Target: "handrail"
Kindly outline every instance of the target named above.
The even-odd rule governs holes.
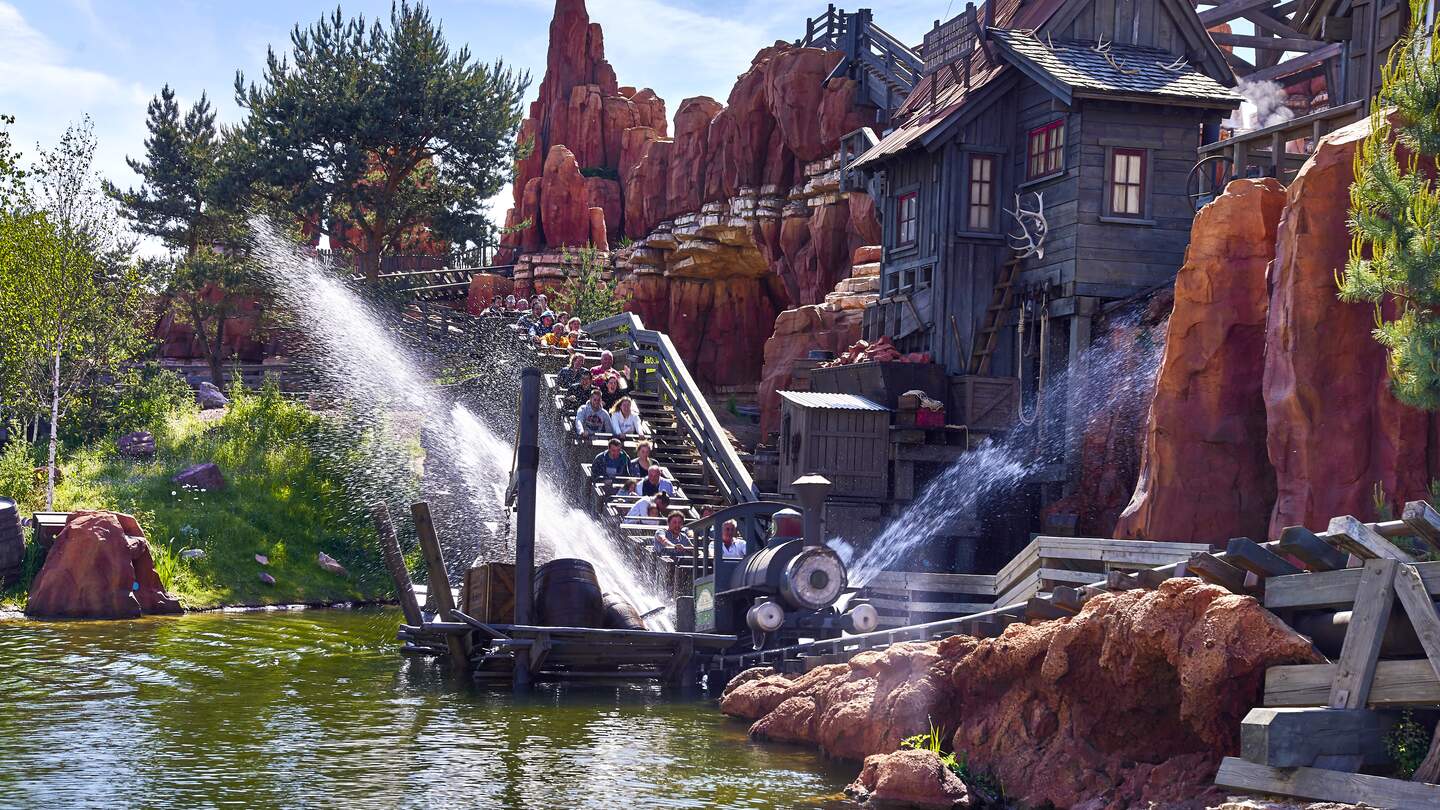
[[[759,501],[759,493],[748,471],[726,436],[726,432],[668,336],[662,332],[646,329],[642,320],[634,313],[624,312],[587,325],[584,329],[602,346],[618,338],[626,341],[634,353],[660,361],[652,369],[674,402],[678,426],[688,434],[712,472],[719,488],[731,502],[738,504]]]

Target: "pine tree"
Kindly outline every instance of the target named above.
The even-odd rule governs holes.
[[[607,280],[605,276],[606,269],[597,250],[588,247],[579,249],[575,252],[565,251],[562,256],[563,263],[568,269],[566,281],[554,294],[550,306],[557,312],[562,311],[581,319],[582,323],[589,324],[623,311],[629,299],[620,294],[618,281]]]
[[[1376,339],[1388,350],[1389,373],[1395,397],[1404,403],[1429,410],[1440,409],[1440,285],[1440,191],[1435,180],[1440,171],[1440,41],[1435,32],[1422,30],[1425,9],[1412,0],[1411,18],[1417,25],[1395,48],[1383,72],[1383,85],[1373,105],[1372,134],[1361,146],[1355,160],[1355,180],[1351,187],[1350,227],[1353,237],[1351,255],[1340,281],[1341,300],[1373,302],[1377,309]],[[1387,319],[1380,308],[1385,301],[1393,302],[1394,314]]]

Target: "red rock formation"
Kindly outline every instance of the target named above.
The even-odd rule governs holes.
[[[971,807],[973,802],[963,781],[940,762],[939,757],[929,751],[907,750],[888,754],[880,754],[867,757],[860,775],[845,791],[852,797],[879,807],[901,807],[919,810],[948,810]]]
[[[1431,416],[1397,402],[1388,390],[1386,356],[1371,334],[1376,318],[1371,305],[1342,303],[1336,297],[1335,275],[1346,263],[1350,246],[1346,221],[1355,150],[1371,132],[1368,119],[1330,134],[1289,187],[1285,213],[1279,227],[1276,257],[1271,272],[1271,294],[1264,382],[1269,458],[1276,471],[1277,495],[1270,527],[1273,535],[1288,524],[1324,528],[1330,517],[1346,514],[1373,519],[1372,488],[1378,482],[1394,502],[1426,497],[1431,478],[1438,476]]]
[[[27,615],[45,618],[78,618],[101,619],[135,618],[145,614],[180,613],[181,608],[177,600],[167,594],[155,570],[149,546],[142,530],[134,518],[124,514],[100,511],[73,512],[47,554],[45,563],[33,581],[26,606]]]
[[[564,0],[557,3],[546,76],[521,136],[535,140],[535,151],[517,164],[516,207],[506,220],[512,227],[529,219],[540,227],[506,235],[500,260],[517,263],[517,286],[524,288],[525,256],[578,244],[580,206],[604,208],[607,242],[624,235],[644,248],[616,257],[617,270],[632,298],[631,307],[653,327],[669,331],[699,381],[710,386],[757,382],[764,340],[776,313],[788,307],[819,303],[848,272],[851,250],[880,240],[874,204],[865,194],[838,192],[838,175],[829,161],[844,134],[875,121],[874,112],[857,105],[857,84],[845,79],[825,81],[841,57],[838,53],[779,44],[761,51],[730,93],[728,106],[706,97],[687,99],[676,113],[675,138],[666,138],[665,105],[651,91],[615,86],[598,27],[589,23],[582,0]],[[552,190],[551,158],[559,145],[569,146],[579,168],[592,176],[579,203],[561,204],[572,189]],[[557,223],[551,219],[568,214],[575,219]],[[614,171],[618,184],[601,181]]]
[[[854,252],[850,277],[840,282],[823,303],[784,310],[775,320],[774,332],[764,344],[764,361],[759,392],[762,437],[778,429],[780,405],[779,391],[791,388],[796,364],[807,357],[810,351],[827,351],[838,354],[860,339],[864,306],[877,297],[879,288],[880,248],[875,246],[860,247]]]
[[[565,146],[555,145],[546,158],[540,189],[540,223],[545,244],[557,247],[585,247],[590,241],[590,220],[586,180],[580,172],[574,155]]]
[[[1274,253],[1275,235],[1286,197],[1283,186],[1275,179],[1234,181],[1196,217],[1185,263],[1178,273],[1165,351],[1148,420],[1143,462],[1134,496],[1115,529],[1118,537],[1220,543],[1232,537],[1265,538],[1275,491],[1274,474],[1265,453],[1266,419],[1262,386],[1266,351],[1267,267]]]
[[[931,643],[906,643],[858,655],[847,664],[822,666],[801,677],[751,675],[722,696],[722,712],[755,721],[750,733],[762,738],[819,744],[828,754],[854,760],[895,750],[903,737],[927,730],[931,723],[953,732],[953,750],[964,752],[973,766],[993,771],[1012,799],[1028,804],[1121,809],[1157,802],[1172,808],[1201,808],[1216,795],[1212,781],[1221,756],[1237,752],[1239,721],[1259,700],[1265,670],[1272,665],[1321,662],[1313,647],[1249,597],[1237,596],[1194,579],[1170,580],[1156,590],[1105,594],[1090,600],[1075,618],[1009,627],[999,638],[980,640],[962,635]]]
[[[604,209],[599,207],[591,207],[587,209],[589,224],[589,242],[595,249],[608,252],[609,248],[607,232],[606,213]]]

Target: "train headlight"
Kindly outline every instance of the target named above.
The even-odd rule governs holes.
[[[879,616],[876,608],[869,604],[859,604],[843,615],[847,630],[852,633],[860,634],[872,632],[878,627]]]
[[[749,609],[746,614],[746,623],[753,631],[761,633],[772,633],[778,630],[783,626],[785,619],[785,612],[781,605],[769,600],[758,602]]]
[[[781,581],[781,594],[787,602],[798,609],[819,610],[831,606],[839,597],[848,583],[844,565],[834,551],[824,546],[806,548],[793,558],[787,566]]]

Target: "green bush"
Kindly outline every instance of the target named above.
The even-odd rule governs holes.
[[[28,514],[43,506],[43,498],[36,481],[34,471],[39,462],[33,447],[17,430],[8,444],[0,452],[0,496],[13,498],[20,507],[23,514]]]
[[[1411,710],[1406,708],[1399,720],[1386,735],[1385,741],[1387,749],[1395,763],[1397,774],[1400,778],[1409,779],[1422,763],[1430,748],[1431,736],[1421,724],[1416,721]]]
[[[140,430],[161,431],[173,413],[197,408],[193,391],[183,377],[174,372],[151,365],[130,375],[121,386],[114,411],[114,420],[110,430],[114,433],[123,434]]]

